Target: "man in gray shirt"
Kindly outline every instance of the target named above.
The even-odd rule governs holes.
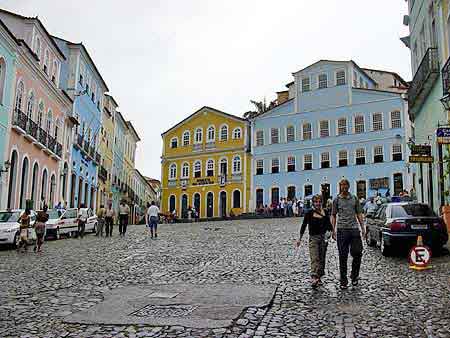
[[[331,222],[333,227],[333,237],[337,242],[339,255],[340,277],[340,284],[342,289],[346,289],[348,284],[347,269],[347,265],[349,250],[352,257],[352,265],[351,278],[353,286],[357,286],[359,277],[363,246],[361,236],[366,237],[366,231],[363,219],[363,211],[357,197],[349,193],[349,181],[344,179],[339,182],[340,193],[333,202]]]

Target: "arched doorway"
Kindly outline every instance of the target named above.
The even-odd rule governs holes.
[[[56,178],[54,174],[51,176],[50,185],[50,190],[49,199],[50,203],[49,208],[51,208],[56,205],[55,200],[56,182]]]
[[[89,189],[88,182],[85,182],[84,191],[84,198],[83,202],[86,208],[87,207],[89,206],[88,202],[89,203],[88,199],[89,193]]]
[[[273,187],[271,191],[271,200],[272,204],[277,205],[280,203],[279,188],[277,187]]]
[[[225,191],[221,191],[219,197],[219,213],[220,217],[226,217],[227,215],[226,211],[227,205],[227,195]]]
[[[207,197],[207,217],[209,218],[213,217],[214,211],[214,199],[213,194],[212,192],[208,192]]]
[[[241,192],[239,190],[235,190],[233,193],[233,208],[241,208]]]
[[[78,199],[77,204],[78,208],[81,206],[82,200],[83,182],[83,181],[82,177],[79,178],[78,189]]]
[[[93,211],[94,209],[94,205],[95,197],[94,199],[95,192],[94,187],[91,187],[90,200],[90,207]]]
[[[41,199],[42,205],[39,205],[39,208],[42,208],[44,203],[47,203],[47,188],[48,184],[47,179],[48,181],[48,176],[47,169],[44,169],[42,176],[41,187]]]
[[[194,199],[193,204],[195,209],[199,216],[200,218],[201,212],[201,197],[199,193],[195,193],[194,195]]]
[[[70,201],[70,207],[75,207],[75,200],[76,182],[76,176],[77,175],[73,174],[71,176]]]
[[[61,192],[60,194],[63,200],[66,201],[67,195],[67,185],[68,171],[68,167],[67,163],[64,163],[61,188]]]
[[[19,208],[21,209],[25,208],[26,202],[28,185],[28,181],[29,163],[28,158],[24,157],[22,164],[21,177],[21,186],[20,191]]]
[[[169,199],[169,211],[172,213],[176,208],[176,197],[173,195],[171,195]]]
[[[7,207],[10,208],[14,208],[14,198],[16,195],[16,189],[17,171],[17,167],[18,155],[16,151],[13,151],[11,157],[10,163],[11,161],[11,163],[9,171],[9,179],[8,198]]]
[[[256,189],[256,207],[257,209],[263,207],[264,207],[264,193],[263,189]]]
[[[36,162],[33,167],[32,176],[31,198],[33,205],[33,206],[36,210],[37,206],[37,189],[38,181],[37,183],[38,178],[39,166]]]
[[[182,195],[181,208],[181,217],[183,218],[187,218],[188,200],[188,196],[185,194]]]

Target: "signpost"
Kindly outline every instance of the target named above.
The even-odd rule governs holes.
[[[438,127],[436,131],[437,140],[438,144],[450,144],[450,127]]]
[[[429,264],[431,257],[431,250],[427,247],[423,245],[422,240],[422,236],[418,236],[417,245],[412,247],[409,253],[409,260],[410,264],[409,267],[414,270],[425,270],[431,268]]]
[[[431,145],[411,145],[410,150],[411,148],[411,154],[409,157],[409,162],[412,163],[433,163],[434,159],[432,155],[431,154]]]

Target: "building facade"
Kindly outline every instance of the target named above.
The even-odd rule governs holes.
[[[141,208],[140,204],[137,198],[136,189],[136,180],[135,159],[137,143],[141,140],[140,139],[134,127],[130,121],[126,121],[126,131],[124,153],[124,167],[126,187],[126,194],[125,198],[128,202],[130,207],[130,222],[134,223],[136,221],[135,216],[140,212]]]
[[[126,179],[124,170],[125,166],[124,152],[125,146],[125,140],[127,131],[127,127],[126,122],[120,112],[116,111],[116,116],[114,120],[114,134],[113,157],[112,180],[113,207],[117,210],[119,204],[126,196]]]
[[[8,208],[24,208],[29,199],[33,207],[38,208],[45,204],[53,206],[60,201],[61,185],[60,177],[63,173],[64,164],[68,162],[64,148],[65,143],[75,122],[69,115],[72,104],[72,100],[59,86],[61,64],[65,61],[65,56],[55,43],[39,19],[24,17],[16,14],[1,10],[0,18],[19,41],[19,46],[17,54],[15,81],[11,86],[14,93],[14,102],[10,114],[12,122],[8,150],[8,155],[11,165],[8,177],[8,192],[6,200]]]
[[[403,80],[396,84],[398,75],[391,74],[391,81],[386,80],[379,84],[353,61],[334,61],[322,60],[293,74],[295,80],[287,85],[289,90],[279,93],[278,105],[272,109],[253,118],[251,122],[252,138],[252,209],[273,203],[279,203],[281,198],[297,199],[320,193],[326,198],[338,194],[338,183],[343,177],[351,181],[351,190],[361,198],[366,198],[377,193],[394,195],[411,186],[411,174],[405,159],[407,151],[404,128],[408,126],[407,105],[401,90],[406,84]],[[371,70],[384,78],[386,74]],[[388,82],[395,90],[386,87]]]
[[[162,187],[161,208],[162,212],[166,213],[175,211],[179,217],[186,218],[189,206],[193,206],[199,213],[200,218],[225,217],[232,215],[238,215],[248,211],[250,194],[250,157],[248,141],[248,122],[244,119],[220,111],[209,107],[203,107],[167,131],[162,134],[163,142],[162,167]]]
[[[97,201],[98,183],[98,171],[101,161],[101,157],[98,150],[103,111],[104,94],[108,88],[96,66],[83,44],[79,43],[74,43],[55,37],[54,39],[65,55],[65,59],[62,65],[61,85],[69,94],[73,101],[72,114],[79,122],[73,136],[72,158],[69,191],[67,198],[69,207],[78,207],[83,204],[95,210]]]
[[[10,125],[13,107],[13,91],[16,75],[16,57],[19,44],[17,40],[5,24],[0,19],[0,209],[6,209],[7,191],[8,193],[7,185],[9,165],[9,155],[8,151],[10,130]]]
[[[417,188],[417,196],[420,201],[430,204],[435,210],[448,202],[445,192],[449,190],[449,184],[448,179],[444,179],[445,167],[442,160],[449,154],[448,147],[437,144],[436,129],[440,126],[444,126],[449,124],[448,112],[439,100],[444,99],[449,103],[450,81],[449,43],[450,35],[449,2],[444,0],[432,1],[418,0],[414,1],[408,0],[408,7],[409,15],[405,17],[404,23],[408,25],[410,35],[401,39],[411,51],[411,62],[413,78],[408,92],[409,114],[414,126],[414,136],[412,141],[416,144],[425,145],[431,145],[433,162],[429,164],[415,164],[416,170],[418,174],[415,181]]]

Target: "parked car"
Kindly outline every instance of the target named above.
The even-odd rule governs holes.
[[[49,219],[46,224],[46,236],[51,237],[55,239],[59,239],[61,235],[67,235],[77,231],[77,208],[67,209],[68,210],[60,209],[49,209],[47,212],[49,216]]]
[[[88,218],[86,223],[85,230],[87,232],[91,232],[96,233],[97,229],[98,222],[98,218],[91,208],[84,208],[86,209],[88,214]]]
[[[431,208],[426,204],[414,202],[384,203],[374,215],[367,217],[367,226],[368,230],[367,243],[370,246],[378,245],[383,255],[388,256],[392,253],[392,249],[399,247],[411,247],[416,244],[417,236],[422,235],[424,245],[430,247],[432,251],[439,251],[448,240],[448,235],[446,226],[443,220],[437,216]]]
[[[18,209],[14,210],[10,210],[0,211],[0,245],[5,244],[12,245],[16,247],[19,241],[20,237],[20,225],[18,221],[20,216],[24,211],[24,209]],[[36,234],[34,230],[33,226],[36,220],[36,214],[32,209],[30,216],[31,217],[28,237],[30,244],[36,240]]]

